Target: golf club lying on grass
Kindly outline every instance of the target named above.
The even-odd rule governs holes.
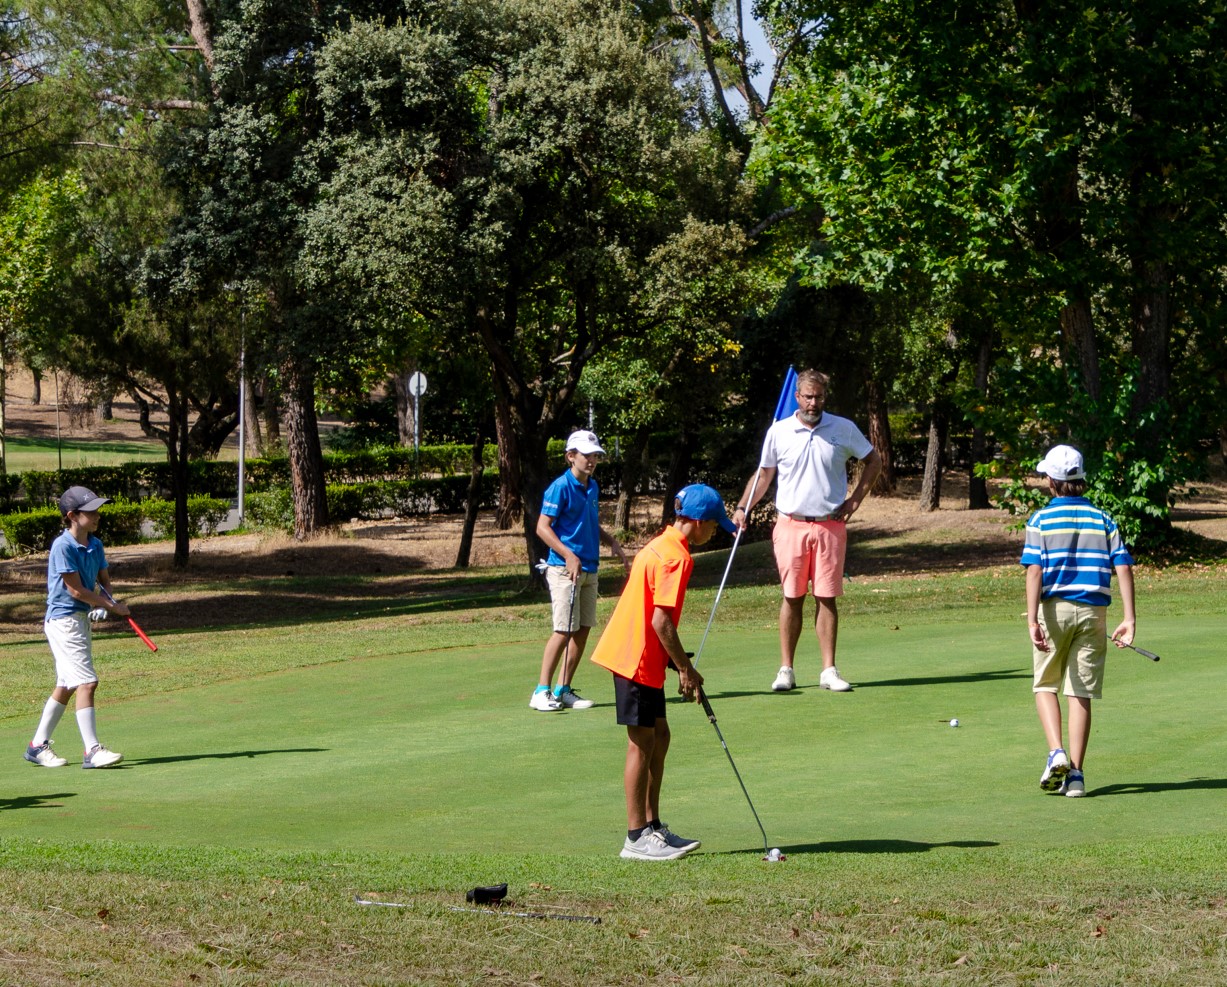
[[[138,636],[148,647],[152,651],[156,652],[158,649],[155,643],[149,638],[132,617],[130,614],[126,618],[131,627]],[[106,587],[99,583],[98,587],[101,591],[112,604],[116,603],[115,599]]]
[[[521,912],[506,910],[500,907],[503,901],[501,897],[492,900],[489,907],[474,907],[448,906],[448,911],[500,915],[510,917],[585,923],[598,925],[603,923],[599,916],[587,916],[540,912]],[[355,895],[354,902],[361,906],[369,906],[395,908],[407,908],[412,907],[410,903],[376,901]],[[475,901],[478,892],[488,892],[496,890],[500,885],[493,888],[476,888],[466,894],[466,900]],[[501,885],[504,890],[507,885]]]
[[[1124,644],[1124,647],[1128,648],[1149,659],[1155,662],[1160,661],[1160,656],[1155,653],[1130,644]]]

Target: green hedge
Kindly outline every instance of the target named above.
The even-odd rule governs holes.
[[[172,501],[149,499],[142,501],[117,500],[102,507],[98,536],[108,545],[134,544],[143,540],[142,529],[145,522],[151,523],[156,537],[174,537],[174,505]],[[64,526],[60,511],[54,507],[41,507],[33,510],[0,515],[0,530],[9,554],[47,551]],[[229,501],[197,496],[188,499],[189,523],[193,537],[213,533],[229,511]]]
[[[326,485],[326,493],[329,515],[335,521],[341,522],[353,519],[377,519],[391,514],[398,516],[423,516],[435,513],[458,513],[465,509],[469,484],[468,476]],[[294,525],[292,497],[288,486],[250,494],[245,497],[245,523],[258,527],[289,531]],[[484,509],[497,506],[498,475],[483,474],[478,504]]]
[[[132,462],[118,465],[69,468],[59,471],[28,471],[8,477],[11,500],[23,488],[26,502],[29,506],[53,504],[61,492],[69,486],[80,485],[114,499],[142,500],[153,497],[171,497],[171,469],[168,463]],[[467,476],[471,469],[471,446],[451,444],[421,447],[416,466],[414,451],[400,446],[324,454],[325,481],[331,484],[349,484],[390,480],[410,480],[420,473],[444,477]],[[188,464],[189,488],[192,494],[231,499],[237,494],[237,461],[197,460]],[[246,460],[245,477],[247,492],[259,492],[288,485],[291,479],[288,458]],[[497,468],[497,447],[488,443],[482,457],[488,471]]]

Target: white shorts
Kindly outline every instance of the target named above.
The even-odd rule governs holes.
[[[88,613],[83,612],[45,622],[44,631],[55,659],[57,680],[57,686],[73,689],[81,685],[98,681],[92,662],[91,628]]]
[[[569,633],[583,627],[591,627],[595,625],[597,613],[598,573],[581,572],[578,584],[573,584],[564,566],[549,566],[546,570],[546,581],[551,593],[553,629],[558,633]],[[574,604],[572,607],[572,589],[574,585]]]

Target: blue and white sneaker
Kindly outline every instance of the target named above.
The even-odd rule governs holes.
[[[32,744],[28,746],[24,754],[24,759],[31,763],[45,767],[60,767],[67,764],[67,760],[55,754],[52,741],[48,740],[42,744],[37,746]]]
[[[585,709],[593,707],[595,705],[594,701],[582,697],[569,686],[560,686],[554,693],[554,698],[566,708],[575,709]]]
[[[536,711],[558,711],[564,708],[562,703],[556,699],[548,686],[541,686],[536,689],[530,698],[529,708]]]
[[[1085,784],[1083,772],[1077,769],[1071,769],[1068,773],[1059,791],[1063,796],[1074,798],[1083,797],[1085,794]]]
[[[701,845],[701,841],[694,839],[687,839],[679,836],[671,831],[666,824],[662,823],[660,828],[655,831],[666,840],[664,841],[671,847],[682,850],[687,853],[699,848]]]
[[[1045,768],[1040,780],[1040,786],[1042,790],[1050,792],[1058,792],[1061,788],[1066,776],[1070,770],[1070,763],[1066,753],[1061,747],[1050,752]]]
[[[82,764],[82,769],[102,768],[109,767],[120,763],[123,759],[123,754],[108,749],[102,745],[96,745],[86,754]]]

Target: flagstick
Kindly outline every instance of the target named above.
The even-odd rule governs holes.
[[[722,594],[744,529],[739,527],[736,534],[717,593],[711,609],[702,639],[695,657],[692,663],[696,668],[700,659]],[[761,476],[762,466],[757,469],[746,503],[751,506]],[[746,522],[748,526],[749,507],[746,509]]]

